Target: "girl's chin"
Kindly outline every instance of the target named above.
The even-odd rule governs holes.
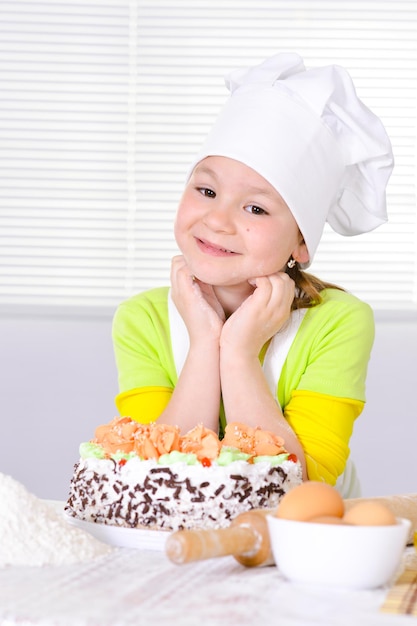
[[[228,279],[224,277],[209,275],[199,272],[201,273],[194,273],[195,278],[202,283],[209,285],[215,288],[229,289],[233,290],[240,289],[248,290],[253,289],[253,279],[251,278]]]
[[[246,288],[251,280],[253,285],[254,278],[253,274],[248,275],[243,272],[239,273],[235,273],[232,271],[227,272],[223,269],[210,267],[204,267],[204,265],[190,262],[186,259],[187,264],[191,275],[201,282],[215,287],[232,288],[242,287],[245,286]]]

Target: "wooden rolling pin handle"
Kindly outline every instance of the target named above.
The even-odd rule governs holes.
[[[165,550],[168,558],[175,563],[180,564],[222,556],[231,555],[239,562],[247,567],[271,564],[271,558],[269,538],[266,517],[270,510],[261,511],[257,510],[244,513],[236,517],[229,528],[213,530],[187,530],[177,531],[171,534],[166,541]]]
[[[240,551],[233,554],[234,557],[238,562],[247,567],[267,566],[275,564],[271,549],[269,531],[266,516],[276,513],[276,509],[255,509],[241,514],[232,521],[231,528],[236,526],[241,528],[250,527],[257,540],[256,549],[250,554]]]
[[[198,560],[203,560],[220,556],[231,555],[240,550],[250,553],[255,549],[257,540],[251,528],[239,527],[235,528],[229,527],[227,528],[212,530],[187,530],[177,531],[173,533],[168,537],[165,548],[167,556],[175,563],[180,564]]]

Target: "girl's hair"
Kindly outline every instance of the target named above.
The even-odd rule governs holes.
[[[341,287],[321,280],[315,276],[304,271],[299,266],[297,262],[293,268],[287,268],[288,275],[294,280],[296,287],[296,294],[292,306],[292,310],[306,308],[311,308],[321,303],[321,292],[325,289],[329,288],[343,290]]]

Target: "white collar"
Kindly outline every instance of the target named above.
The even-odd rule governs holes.
[[[289,350],[296,335],[307,309],[299,309],[292,312],[288,322],[284,328],[272,338],[265,355],[263,369],[270,389],[274,396],[277,397],[277,387],[281,372]],[[171,290],[169,290],[168,301],[168,310],[172,349],[177,373],[178,377],[182,369],[189,350],[189,338],[187,328],[172,299],[171,294]]]

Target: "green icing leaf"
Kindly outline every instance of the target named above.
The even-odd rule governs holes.
[[[281,464],[288,459],[289,454],[287,453],[283,453],[278,455],[272,456],[266,455],[254,457],[254,463],[257,463],[265,461],[269,463],[273,466],[276,466]]]
[[[198,462],[196,455],[191,453],[183,453],[179,451],[173,451],[166,454],[161,455],[158,460],[158,464],[163,465],[170,465],[178,462],[182,462],[188,465],[196,465]]]
[[[223,446],[218,457],[216,461],[217,465],[226,466],[230,464],[235,461],[239,461],[241,460],[245,461],[249,459],[250,455],[246,453],[242,452],[236,448],[227,446]]]
[[[135,452],[131,452],[127,453],[121,451],[117,451],[117,452],[113,454],[111,458],[115,460],[115,461],[124,460],[129,460],[138,456]]]
[[[103,448],[97,444],[90,442],[84,442],[80,444],[79,451],[80,457],[84,459],[92,458],[103,459],[105,458],[105,453]]]

